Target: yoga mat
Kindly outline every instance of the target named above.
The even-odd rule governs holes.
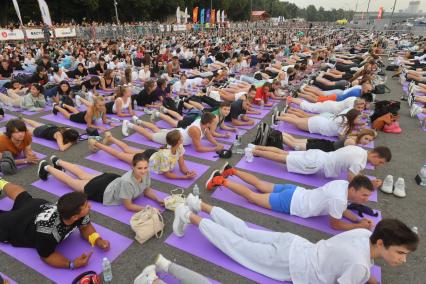
[[[163,175],[157,174],[151,171],[151,178],[155,180],[174,185],[178,187],[188,188],[201,176],[209,169],[209,166],[186,160],[185,163],[189,170],[195,170],[197,173],[197,178],[189,180],[168,179]],[[86,159],[126,171],[130,169],[130,165],[100,150],[99,152],[89,155]],[[180,174],[178,164],[172,173]],[[114,144],[112,147],[117,148]]]
[[[256,108],[257,111],[260,111],[260,114],[248,114],[246,115],[252,118],[261,119],[262,119],[266,116],[268,115],[271,110],[270,106],[269,108],[260,109]]]
[[[422,114],[418,114],[417,116],[420,122],[420,123],[424,120],[426,120],[426,114],[420,113]],[[422,130],[425,131],[426,131],[426,123],[424,127],[421,126]]]
[[[190,225],[186,228],[185,237],[179,238],[172,233],[164,242],[171,246],[198,257],[217,265],[227,270],[242,276],[258,283],[278,284],[279,283],[292,283],[274,280],[244,267],[233,260],[222,252],[207,240],[200,232],[196,226]],[[380,270],[379,266],[372,270],[372,274],[380,281],[381,279]],[[249,227],[262,230],[266,230],[268,229],[246,222]],[[207,217],[207,214],[199,214],[203,217]]]
[[[20,111],[19,112],[25,115],[31,116],[32,115],[38,114],[43,112],[48,111],[52,109],[52,106],[50,105],[46,105],[43,110],[39,111],[30,111],[26,110]]]
[[[92,209],[93,210],[106,216],[126,224],[129,224],[130,219],[135,212],[132,212],[126,209],[123,205],[115,206],[106,206],[102,204],[97,202],[91,201]],[[47,181],[39,180],[31,184],[40,189],[48,192],[57,196],[61,196],[67,193],[72,192],[72,189],[52,176],[50,174]],[[133,200],[133,203],[141,206],[145,206],[149,205],[153,207],[158,208],[162,213],[165,209],[156,202],[144,196],[140,196],[139,198]],[[100,172],[94,170],[83,166],[79,166],[84,170],[90,173],[99,174]],[[168,195],[164,193],[156,190],[153,190],[159,198],[162,199]]]
[[[277,127],[275,127],[276,130],[287,133],[304,137],[318,139],[324,139],[332,141],[337,141],[339,137],[335,136],[326,136],[319,134],[310,133],[310,132],[298,129],[295,125],[283,121],[279,121]],[[362,145],[362,147],[369,148],[374,148],[374,141],[373,141],[366,145]]]
[[[16,116],[6,113],[5,112],[3,119],[0,120],[0,122],[6,122],[12,119],[15,119],[16,117]]]
[[[67,119],[59,113],[57,114],[59,115],[55,115],[51,113],[51,114],[46,115],[41,117],[40,118],[56,123],[61,123],[61,124],[76,128],[85,130],[87,127],[86,123],[77,123],[73,122],[68,119]],[[113,125],[101,124],[107,129],[111,129],[119,125],[120,124],[114,123]]]
[[[232,123],[227,121],[223,123],[231,127],[235,127],[241,129],[249,130],[256,126],[260,121],[259,119],[250,118],[253,119],[255,123],[252,125],[241,125],[243,126],[232,125]]]
[[[108,119],[109,118],[112,118],[120,120],[120,121],[125,120],[131,120],[132,117],[131,116],[121,117],[116,114],[107,114]],[[135,113],[137,117],[140,117],[144,115],[145,113],[142,111],[135,110]]]
[[[95,90],[101,95],[106,96],[104,95],[109,95],[114,93],[114,90],[110,91],[106,91],[99,89]]]
[[[280,179],[287,180],[315,187],[319,187],[332,180],[341,179],[346,180],[347,176],[343,173],[339,177],[335,178],[327,178],[321,173],[317,173],[313,175],[306,175],[294,173],[288,173],[285,163],[280,163],[259,157],[255,157],[253,162],[250,163],[246,162],[245,158],[241,159],[239,163],[235,167],[251,171],[256,173],[261,172],[267,175],[275,177]],[[370,202],[371,201],[377,202],[377,189],[370,198]],[[369,176],[370,179],[374,178]]]
[[[211,161],[217,161],[219,158],[216,152],[197,152],[193,146],[194,145],[186,145],[184,146],[185,150],[185,155],[186,155],[194,157]],[[133,142],[138,144],[147,146],[153,148],[159,148],[164,145],[162,145],[148,139],[142,135],[138,133],[135,133],[122,140]],[[208,141],[204,139],[201,139],[201,144],[204,146],[209,147],[213,147],[213,145]],[[229,149],[230,145],[225,145],[225,149]]]
[[[157,276],[164,282],[168,284],[181,284],[181,282],[172,275],[165,272],[157,272]],[[220,282],[214,280],[209,278],[207,278],[211,284],[220,284]],[[195,282],[194,284],[196,284]]]
[[[217,133],[223,134],[227,132],[231,135],[230,136],[229,138],[216,137],[217,140],[222,142],[232,143],[235,141],[236,137],[236,132],[229,131],[221,129],[218,127],[216,130]],[[240,136],[243,136],[247,131],[247,130],[240,128],[237,129],[239,137]]]
[[[9,277],[4,274],[0,273],[0,274],[4,280],[8,280],[10,284],[16,284],[18,283],[14,281]]]
[[[53,268],[44,263],[40,258],[35,249],[31,248],[18,248],[4,243],[0,243],[0,250],[23,263],[56,283],[69,283],[78,275],[85,271],[92,270],[98,273],[102,273],[102,260],[105,256],[112,262],[131,245],[133,241],[106,228],[96,224],[92,223],[102,237],[111,242],[111,249],[105,252],[98,248],[93,248],[94,253],[91,257],[88,266],[73,270]],[[89,243],[81,238],[77,230],[63,242],[57,246],[57,251],[61,253],[66,257],[70,259],[74,259],[84,253],[89,253],[92,249]],[[5,198],[0,201],[0,208],[4,210],[9,210],[12,206],[12,200]]]
[[[303,218],[291,215],[270,210],[271,209],[264,208],[249,202],[244,198],[231,191],[231,190],[222,186],[218,187],[212,195],[212,197],[234,205],[265,214],[274,217],[310,228],[311,228],[333,235],[340,233],[341,231],[331,228],[329,224],[329,216],[320,216],[307,218]],[[229,177],[230,180],[237,182],[246,186],[254,192],[258,192],[253,186],[246,183],[240,179],[236,177]],[[370,218],[376,225],[381,219],[381,215],[380,211],[374,210],[380,213],[378,217],[369,216],[365,215],[365,218]]]

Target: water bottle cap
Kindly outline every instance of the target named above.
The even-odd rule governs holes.
[[[107,257],[105,257],[101,260],[103,260],[103,262],[109,261]]]

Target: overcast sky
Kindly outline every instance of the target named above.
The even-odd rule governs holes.
[[[289,2],[294,3],[300,7],[305,7],[311,4],[315,5],[318,9],[321,6],[326,9],[330,9],[334,8],[339,9],[339,8],[356,10],[355,9],[358,2],[358,11],[366,11],[368,2],[368,0],[280,0]],[[380,6],[384,7],[385,11],[391,12],[394,4],[394,0],[371,0],[370,5],[370,11],[377,11]],[[408,7],[409,0],[397,0],[395,11],[396,12],[401,9],[404,10]],[[421,0],[420,9],[424,12],[426,12],[426,0]]]

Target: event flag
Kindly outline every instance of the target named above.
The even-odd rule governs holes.
[[[39,5],[43,21],[46,25],[51,26],[52,26],[52,23],[48,6],[45,0],[38,0]]]

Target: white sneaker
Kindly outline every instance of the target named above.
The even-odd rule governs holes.
[[[138,126],[139,124],[140,119],[135,115],[131,117],[133,118],[132,119],[133,123],[137,124]]]
[[[251,150],[255,149],[256,145],[251,143],[250,142],[247,146],[247,148],[251,149]]]
[[[169,266],[171,265],[171,261],[165,258],[162,254],[158,254],[154,262],[157,271],[161,271],[168,272]]]
[[[153,121],[160,116],[160,112],[157,110],[153,110],[150,117],[150,120]]]
[[[416,104],[412,104],[410,111],[411,118],[412,117],[418,116],[417,115],[422,113],[423,110],[424,109]]]
[[[81,96],[77,95],[75,97],[75,101],[76,105],[78,108],[81,107],[82,103],[81,100]]]
[[[392,175],[388,175],[384,180],[380,189],[381,191],[385,193],[390,194],[393,192],[393,177]]]
[[[189,207],[190,208],[192,212],[197,213],[201,211],[201,201],[199,197],[198,196],[194,196],[191,192],[186,198],[185,203],[185,205]]]
[[[141,274],[137,276],[138,277],[134,280],[134,284],[150,284],[154,283],[154,281],[158,279],[158,276],[156,274],[156,266],[154,265],[150,265],[146,267],[145,267]]]
[[[399,177],[395,183],[395,187],[393,193],[396,196],[401,198],[406,197],[405,184],[405,182],[403,178]]]
[[[175,214],[173,224],[173,231],[175,235],[179,237],[183,237],[185,233],[186,227],[190,222],[189,219],[190,210],[189,207],[184,205],[185,204],[181,204],[179,205],[178,205],[175,211]]]
[[[127,137],[128,135],[129,137],[129,131],[131,123],[129,120],[123,120],[122,127],[122,134]]]

